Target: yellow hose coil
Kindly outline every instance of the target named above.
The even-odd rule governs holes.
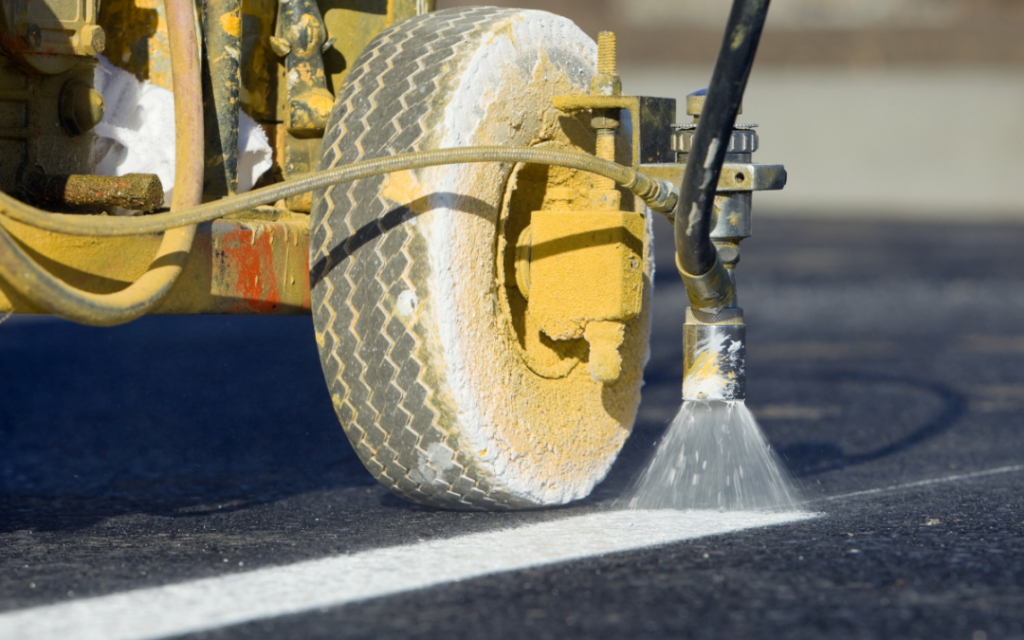
[[[44,269],[27,254],[3,227],[0,217],[0,275],[22,295],[56,315],[79,323],[98,326],[111,326],[131,321],[148,312],[163,299],[182,272],[195,236],[196,226],[181,226],[167,231],[146,273],[125,289],[109,294],[97,294],[80,290],[67,284]],[[186,208],[201,201],[203,174],[203,128],[199,52],[195,35],[195,20],[193,4],[190,0],[165,0],[174,87],[176,150],[175,183],[171,210]],[[21,203],[4,194],[0,201],[0,213],[21,212],[31,219],[56,216]]]

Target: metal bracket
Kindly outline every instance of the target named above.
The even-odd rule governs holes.
[[[283,0],[279,5],[277,35],[271,42],[276,52],[284,57],[288,80],[287,94],[289,103],[286,124],[289,134],[305,137],[315,137],[322,136],[329,113],[333,105],[333,96],[327,89],[322,48],[327,39],[325,26],[317,4],[311,0]]]
[[[665,133],[676,119],[676,99],[641,96],[615,96],[567,95],[554,97],[553,104],[556,108],[567,113],[589,110],[620,109],[628,111],[633,122],[632,149],[629,165],[635,168],[644,163],[666,163],[675,160],[676,154],[672,147],[672,141]]]
[[[718,192],[745,192],[779,190],[783,189],[787,182],[787,173],[783,165],[777,164],[742,163],[724,163],[719,179]],[[653,178],[659,178],[667,180],[674,184],[679,184],[685,171],[685,164],[673,163],[642,164],[638,170]]]
[[[778,190],[783,189],[787,181],[787,173],[783,165],[777,164],[742,163],[724,163],[721,172],[717,192],[744,192]]]

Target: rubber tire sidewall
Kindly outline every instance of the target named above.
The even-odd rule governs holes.
[[[562,503],[585,496],[603,478],[629,433],[638,402],[649,327],[646,312],[628,327],[623,377],[615,384],[593,386],[582,369],[560,383],[544,380],[525,367],[513,348],[496,298],[495,253],[496,223],[511,166],[493,163],[459,165],[393,174],[330,188],[315,196],[311,222],[311,274],[314,320],[326,378],[339,419],[366,468],[395,493],[421,503],[451,508],[520,508]],[[562,115],[550,106],[552,95],[587,91],[596,55],[594,43],[568,20],[544,12],[486,8],[459,8],[410,19],[381,33],[358,58],[338,99],[324,141],[322,169],[367,158],[420,150],[489,144],[532,145],[552,137]]]

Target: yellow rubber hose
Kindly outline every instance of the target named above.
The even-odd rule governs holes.
[[[108,294],[97,294],[80,290],[67,284],[44,269],[23,250],[4,228],[0,225],[0,275],[22,295],[56,315],[79,323],[100,326],[111,326],[131,321],[148,312],[160,302],[180,275],[188,258],[196,231],[195,226],[174,225],[165,234],[148,270],[136,281],[123,290]],[[194,7],[191,0],[165,0],[174,90],[176,151],[175,179],[171,210],[186,209],[201,202],[203,174],[203,128],[199,52],[195,35]],[[21,210],[37,216],[55,216],[23,204],[4,194],[0,204],[0,211]]]

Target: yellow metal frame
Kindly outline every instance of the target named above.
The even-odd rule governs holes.
[[[152,312],[159,314],[223,313],[228,314],[309,314],[308,246],[309,230],[308,216],[267,208],[254,211],[245,219],[224,219],[199,225],[184,270],[168,296]],[[66,236],[37,229],[12,221],[4,221],[4,227],[36,261],[70,285],[87,292],[107,294],[122,290],[146,273],[162,240],[162,233],[122,237],[96,237]],[[0,279],[0,312],[47,313],[43,309],[16,293],[10,285]]]
[[[264,208],[199,226],[180,279],[153,313],[309,313],[308,216],[284,209]],[[63,282],[86,293],[109,294],[125,290],[134,282],[162,267],[154,262],[165,234],[147,234],[117,238],[67,236],[4,220],[4,227],[20,248]],[[242,0],[242,23],[248,38],[243,38],[241,104],[267,131],[274,148],[278,176],[288,147],[292,143],[309,162],[298,169],[308,172],[318,157],[319,139],[292,139],[285,129],[284,69],[271,47],[276,3],[271,0]],[[173,90],[167,16],[162,0],[104,0],[97,16],[88,16],[103,26],[106,54],[113,63],[158,86]],[[356,57],[376,34],[397,21],[416,15],[419,9],[434,10],[434,0],[379,0],[357,3],[359,10],[345,0],[323,0],[320,4],[332,46],[325,56],[332,89],[337,92]],[[47,313],[43,308],[17,293],[11,285],[0,280],[0,313]],[[308,211],[309,194],[288,203]],[[166,256],[169,261],[180,261],[178,254]]]
[[[541,209],[531,213],[529,226],[518,234],[514,281],[527,305],[521,323],[526,336],[522,342],[530,366],[539,374],[556,378],[567,374],[575,358],[571,341],[585,340],[589,346],[590,377],[599,382],[613,382],[620,376],[622,360],[619,351],[625,336],[625,324],[637,317],[642,309],[647,226],[641,203],[632,198],[625,198],[612,180],[597,176],[585,176],[586,187],[579,188],[580,178],[568,179],[560,172],[548,171]],[[615,36],[608,31],[599,34],[598,71],[592,80],[590,94],[554,97],[553,106],[567,113],[591,112],[590,123],[595,132],[595,156],[615,162],[621,109],[632,109],[632,114],[640,114],[640,98],[621,95],[621,82],[615,68]],[[639,127],[634,127],[630,160],[635,166],[640,156]]]

